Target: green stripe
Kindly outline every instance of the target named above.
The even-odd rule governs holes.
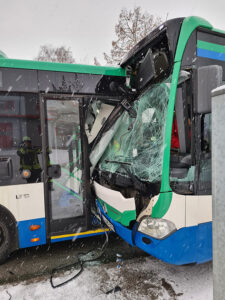
[[[133,210],[121,212],[117,210],[113,207],[108,204],[99,198],[98,197],[99,202],[102,207],[105,206],[107,210],[107,215],[112,219],[120,223],[125,226],[129,226],[130,222],[135,220],[136,218],[136,210]]]
[[[87,65],[73,64],[55,63],[50,62],[30,61],[26,60],[8,59],[1,58],[0,61],[0,67],[10,68],[29,69],[35,70],[58,71],[63,72],[80,73],[84,73],[100,75],[122,76],[126,76],[126,72],[125,69],[120,68],[116,67],[95,66]]]
[[[181,62],[175,62],[174,66],[171,85],[169,100],[167,116],[166,121],[165,138],[164,145],[165,145],[163,159],[163,163],[162,176],[160,193],[159,198],[152,210],[152,218],[161,218],[165,215],[169,208],[172,200],[172,193],[171,188],[169,182],[170,157],[171,138],[172,128],[172,124],[174,109],[176,94]]]
[[[183,56],[184,51],[187,43],[192,33],[196,28],[201,27],[209,29],[212,29],[212,25],[207,21],[201,18],[192,16],[192,17],[185,18],[182,25],[178,42],[176,52],[175,58],[175,62],[181,61]]]
[[[74,175],[74,173],[70,173],[69,170],[66,169],[62,167],[61,169],[71,177],[75,178],[77,181],[82,182],[82,180]]]
[[[175,59],[171,84],[169,100],[167,116],[166,120],[165,137],[165,146],[163,156],[163,164],[162,175],[161,188],[159,198],[152,210],[152,217],[157,218],[161,218],[165,215],[169,208],[172,200],[172,194],[169,182],[170,156],[171,137],[173,116],[176,95],[177,87],[182,58],[187,43],[192,33],[196,28],[201,27],[212,29],[212,25],[205,20],[201,18],[197,17],[189,17],[184,19],[181,29],[176,51]]]
[[[197,48],[199,48],[203,49],[217,52],[221,53],[225,53],[225,46],[221,45],[208,42],[199,40],[197,42]]]

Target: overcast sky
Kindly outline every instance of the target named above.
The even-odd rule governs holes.
[[[94,55],[104,65],[103,52],[109,52],[111,48],[111,41],[115,38],[114,27],[118,20],[119,14],[122,8],[132,9],[136,6],[141,6],[142,10],[165,19],[168,13],[168,19],[193,15],[199,16],[205,18],[216,28],[225,29],[225,0],[190,0],[186,1],[178,0],[158,0],[156,1],[148,0],[61,0],[0,0],[1,7],[0,14],[0,48],[9,58],[28,59],[33,59],[37,56],[40,45],[51,44],[54,46],[59,46],[63,45],[71,48],[74,57],[77,63],[82,63],[93,64]]]

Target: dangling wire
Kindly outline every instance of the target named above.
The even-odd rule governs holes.
[[[82,253],[78,254],[77,260],[75,263],[67,265],[63,265],[52,269],[51,275],[50,277],[50,281],[52,288],[55,288],[60,287],[66,284],[76,278],[83,272],[85,263],[90,262],[96,261],[102,257],[107,247],[108,243],[108,234],[105,230],[105,240],[101,248],[99,248],[100,252],[97,256],[93,254],[97,250],[93,249],[91,250],[86,253]],[[79,269],[77,273],[71,278],[68,279],[63,282],[58,284],[54,284],[53,280],[54,278],[54,276],[57,271],[69,269],[77,267],[78,265]],[[87,257],[88,258],[86,260],[85,257]],[[89,259],[88,257],[92,256]]]

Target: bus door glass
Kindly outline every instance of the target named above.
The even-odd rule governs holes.
[[[50,97],[44,100],[44,131],[43,152],[44,156],[43,159],[45,167],[45,194],[48,201],[47,209],[49,214],[50,224],[50,232],[71,231],[77,230],[77,227],[85,228],[85,212],[83,198],[82,182],[83,174],[83,162],[81,140],[80,103],[78,98],[65,96],[65,98]]]

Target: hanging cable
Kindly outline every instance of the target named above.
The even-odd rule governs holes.
[[[78,257],[76,262],[68,265],[63,265],[52,269],[51,275],[50,277],[50,281],[52,288],[55,288],[60,287],[66,284],[76,278],[83,272],[85,263],[90,262],[96,261],[102,257],[105,252],[106,249],[108,244],[108,234],[105,230],[105,240],[101,248],[97,250],[100,250],[100,253],[98,255],[94,255],[94,251],[95,253],[97,251],[94,249],[91,250],[86,253],[82,253],[78,254]],[[55,273],[59,271],[74,268],[78,266],[79,267],[79,271],[71,278],[68,279],[63,282],[58,284],[54,284],[54,281],[53,283]],[[87,258],[90,257],[91,255],[91,258]],[[86,260],[85,258],[86,256]]]

